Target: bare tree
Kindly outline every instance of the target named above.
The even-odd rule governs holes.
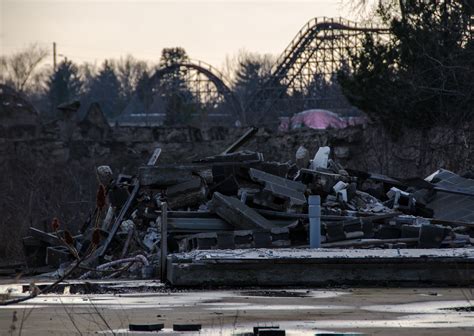
[[[231,56],[227,55],[221,68],[221,71],[226,78],[230,80],[232,85],[235,86],[238,80],[238,75],[248,63],[258,64],[257,75],[263,78],[269,76],[271,72],[274,63],[276,59],[273,55],[269,54],[261,54],[250,52],[244,49],[240,49],[237,53]]]
[[[148,71],[148,66],[146,62],[135,59],[132,55],[128,55],[124,58],[120,58],[115,64],[116,73],[120,83],[122,93],[125,99],[128,100],[134,92],[140,79],[143,75],[143,73]]]
[[[23,50],[8,56],[2,56],[0,59],[0,81],[9,85],[20,92],[24,92],[38,66],[48,55],[48,51],[44,48],[40,47],[36,43]]]
[[[98,72],[97,65],[98,64],[85,62],[81,64],[80,64],[78,68],[79,72],[79,75],[83,82],[83,89],[85,92],[89,91],[94,79],[97,75]]]
[[[348,11],[357,17],[359,21],[365,22],[369,22],[378,23],[382,18],[382,23],[384,20],[383,13],[387,13],[389,12],[402,18],[402,20],[405,16],[405,12],[406,8],[405,4],[406,0],[341,0],[340,2],[342,7],[347,7]],[[382,16],[373,16],[377,11]]]

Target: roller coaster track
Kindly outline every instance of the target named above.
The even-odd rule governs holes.
[[[212,66],[202,61],[188,60],[188,61],[169,65],[169,66],[158,68],[150,78],[147,83],[148,90],[152,93],[152,101],[144,102],[137,92],[135,93],[122,114],[117,121],[130,123],[132,119],[134,123],[143,123],[142,119],[146,119],[155,116],[161,115],[161,119],[165,114],[165,106],[161,105],[161,109],[157,110],[153,103],[159,96],[163,97],[172,93],[171,91],[181,95],[180,89],[192,93],[192,100],[200,106],[205,108],[201,111],[206,114],[205,118],[211,116],[218,119],[218,122],[233,122],[239,119],[243,119],[242,106],[230,88],[229,82],[221,72]],[[180,79],[178,82],[185,85],[183,87],[174,87],[166,86],[167,79],[178,74]],[[138,100],[143,103],[137,105]],[[207,110],[212,111],[209,115]]]
[[[219,94],[223,97],[231,111],[230,114],[240,119],[242,116],[242,108],[240,102],[236,97],[230,87],[230,83],[220,71],[211,65],[201,61],[193,60],[188,60],[190,61],[170,65],[166,67],[160,68],[150,78],[150,82],[152,86],[160,82],[165,75],[179,71],[193,71],[206,77],[208,81],[212,83]]]
[[[370,34],[376,38],[388,35],[388,29],[369,25],[363,25],[340,18],[336,19],[323,17],[310,20],[303,26],[274,64],[269,78],[254,94],[247,105],[243,106],[231,90],[232,86],[222,73],[210,65],[201,61],[187,61],[158,69],[150,79],[150,85],[157,87],[166,75],[179,72],[183,74],[196,73],[199,78],[188,79],[189,84],[200,86],[194,93],[203,97],[199,103],[206,99],[204,95],[219,95],[220,102],[225,102],[227,114],[234,119],[239,119],[243,123],[264,123],[277,121],[277,117],[308,108],[328,108],[337,112],[339,106],[345,99],[341,93],[334,95],[320,90],[316,95],[311,96],[315,78],[323,79],[328,82],[333,82],[338,71],[344,67],[350,71],[351,67],[349,55],[360,49],[365,34]],[[213,83],[213,88],[209,88],[209,83]],[[302,97],[298,103],[297,96]],[[208,86],[203,86],[203,81]]]
[[[310,84],[314,77],[318,75],[323,77],[334,76],[343,64],[347,64],[349,51],[354,52],[361,47],[361,42],[365,34],[380,35],[388,35],[388,29],[369,25],[363,25],[340,18],[336,19],[325,18],[315,18],[307,22],[300,30],[274,64],[271,76],[255,94],[253,98],[245,108],[245,114],[258,117],[252,121],[261,120],[281,96],[290,91],[302,91]]]

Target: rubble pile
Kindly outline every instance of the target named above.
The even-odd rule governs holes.
[[[270,162],[265,160],[263,154],[239,149],[257,130],[252,128],[221,154],[188,163],[159,164],[160,149],[156,149],[148,163],[140,168],[136,176],[114,175],[109,166],[98,167],[97,174],[100,183],[96,207],[77,235],[61,230],[59,221],[54,220],[50,233],[31,227],[29,236],[23,239],[28,267],[34,269],[55,268],[62,275],[72,264],[78,268],[73,271],[79,278],[110,278],[122,276],[155,277],[164,268],[162,254],[195,250],[298,247],[307,248],[309,243],[309,221],[308,202],[310,197],[320,196],[321,247],[356,248],[430,248],[469,247],[474,241],[474,180],[441,169],[425,179],[418,178],[402,180],[376,174],[346,169],[332,159],[330,147],[320,147],[314,155],[301,146],[295,154],[295,162]]]

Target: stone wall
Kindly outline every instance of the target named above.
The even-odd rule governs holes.
[[[379,127],[370,126],[324,131],[305,129],[294,130],[286,133],[261,129],[243,149],[255,150],[263,153],[268,160],[284,161],[293,160],[298,146],[303,145],[313,154],[319,146],[332,146],[334,158],[349,168],[366,170],[398,177],[424,176],[441,167],[459,172],[470,170],[472,164],[471,155],[474,142],[474,129],[470,127],[459,129],[436,128],[429,131],[407,131],[399,139],[393,139]],[[219,153],[243,133],[246,129],[216,127],[205,130],[190,127],[174,128],[115,128],[109,137],[101,139],[88,139],[78,135],[65,140],[52,135],[14,139],[0,139],[0,159],[13,157],[34,158],[39,166],[50,163],[117,164],[115,168],[133,173],[135,168],[144,162],[156,147],[161,147],[163,151],[160,161],[166,163],[191,161],[205,156]]]

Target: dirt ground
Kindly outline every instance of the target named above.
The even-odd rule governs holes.
[[[474,335],[474,310],[472,306],[474,290],[466,288],[355,288],[333,289],[312,288],[298,289],[282,289],[186,290],[168,289],[155,282],[146,282],[154,288],[146,291],[142,290],[144,282],[125,282],[112,285],[116,290],[103,294],[93,294],[86,291],[82,294],[68,294],[72,287],[61,289],[64,293],[43,295],[19,305],[9,306],[0,306],[0,335],[63,335],[122,334],[145,335],[154,333],[128,333],[128,323],[155,323],[164,322],[166,330],[156,333],[160,335],[179,335],[171,330],[173,323],[202,323],[201,335],[232,335],[252,330],[257,325],[277,325],[286,330],[286,335],[316,335],[324,331],[362,333],[368,335]],[[10,288],[12,295],[21,291],[21,286],[8,284],[4,280],[0,287],[0,293]],[[193,335],[192,331],[180,334]]]

